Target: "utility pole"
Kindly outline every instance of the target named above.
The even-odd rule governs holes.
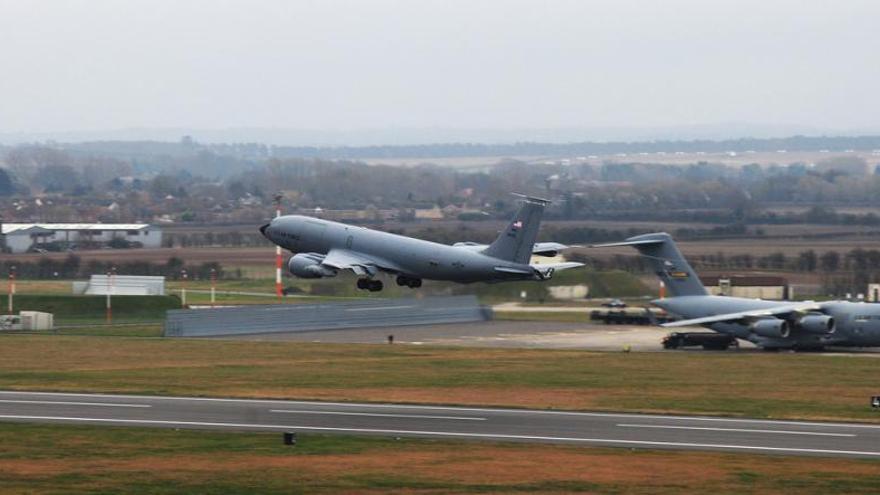
[[[8,314],[14,314],[13,311],[14,305],[13,301],[15,292],[15,266],[11,266],[9,273],[8,298]]]

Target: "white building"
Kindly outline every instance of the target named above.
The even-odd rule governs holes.
[[[32,248],[51,243],[58,243],[70,247],[76,247],[82,249],[106,245],[115,239],[124,240],[133,246],[152,247],[161,247],[162,237],[161,229],[147,224],[108,224],[94,223],[90,224],[72,223],[3,223],[2,228],[2,234],[7,248],[13,253],[24,253]]]

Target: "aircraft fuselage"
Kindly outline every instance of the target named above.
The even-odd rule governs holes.
[[[416,279],[444,280],[465,283],[481,281],[535,280],[534,270],[528,265],[510,262],[488,256],[463,246],[456,247],[351,225],[301,215],[290,215],[273,219],[263,232],[271,241],[294,253],[314,253],[325,255],[335,248],[365,255],[382,262],[382,266],[391,267],[395,273]],[[498,272],[499,267],[523,273]]]

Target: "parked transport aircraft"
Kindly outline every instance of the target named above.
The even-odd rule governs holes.
[[[591,247],[633,246],[650,263],[657,276],[664,282],[671,297],[654,300],[652,304],[682,318],[678,321],[662,324],[662,327],[703,326],[724,334],[752,342],[765,349],[820,349],[826,346],[880,346],[880,304],[842,301],[812,302],[790,302],[709,295],[691,266],[687,263],[669,234],[665,233],[651,233],[630,238],[623,242],[597,245]]]

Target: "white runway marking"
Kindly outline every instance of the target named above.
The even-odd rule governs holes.
[[[695,430],[709,431],[732,432],[757,433],[768,434],[808,435],[817,436],[850,437],[855,437],[855,434],[815,432],[799,431],[777,430],[746,429],[734,428],[691,427],[687,426],[661,425],[638,424],[617,424],[618,427],[643,428],[666,429]]]
[[[111,407],[147,408],[153,407],[151,405],[119,403],[99,402],[83,402],[61,401],[20,400],[0,399],[0,403],[34,404],[57,405],[88,406]]]
[[[414,415],[402,414],[364,413],[345,412],[331,411],[301,410],[279,410],[273,409],[269,412],[278,413],[311,414],[324,415],[366,416],[369,417],[383,417],[404,418],[427,419],[454,420],[484,421],[488,418],[476,417],[449,416]]]
[[[652,419],[760,424],[876,429],[880,429],[880,424],[869,424],[849,423],[751,419],[747,418],[663,415],[630,413],[612,413],[524,409],[440,406],[407,404],[357,403],[268,399],[220,398],[176,396],[161,396],[108,394],[97,393],[93,394],[81,393],[17,391],[0,391],[1,394],[45,396],[102,398],[139,399],[170,401],[188,401],[265,404],[271,403],[289,405],[326,406],[365,408],[479,412],[492,413],[507,413],[537,415],[554,415],[637,419],[646,418]]]
[[[810,454],[830,454],[880,457],[880,451],[859,451],[757,446],[726,444],[715,444],[632,440],[520,435],[481,433],[439,432],[435,431],[379,429],[319,427],[296,425],[274,425],[210,422],[155,420],[140,420],[122,419],[11,415],[0,415],[0,419],[41,420],[152,425],[165,425],[219,427],[286,430],[316,431],[410,435],[467,438],[481,438],[503,440],[526,440],[559,441],[581,443],[604,444],[637,445],[655,447],[676,447],[722,449],[771,452],[786,452]]]
[[[363,311],[374,311],[396,309],[401,309],[412,308],[413,306],[410,305],[406,306],[391,306],[379,307],[357,308],[353,308],[344,310],[350,312]]]

